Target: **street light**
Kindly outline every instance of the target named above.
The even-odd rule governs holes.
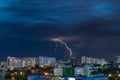
[[[107,76],[111,77],[113,75],[110,74]]]
[[[15,80],[14,75],[15,74],[11,74],[12,78],[12,80]]]

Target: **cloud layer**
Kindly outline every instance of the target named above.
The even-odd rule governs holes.
[[[90,56],[96,56],[110,58],[109,56],[112,56],[119,55],[120,51],[119,48],[120,44],[120,8],[119,10],[120,5],[120,1],[106,0],[75,0],[54,0],[50,1],[46,0],[11,0],[13,1],[7,0],[0,0],[0,52],[5,56],[11,55],[16,56],[27,56],[28,54],[33,57],[33,53],[36,53],[36,56],[41,55],[50,56],[54,56],[58,57],[58,53],[61,57],[65,54],[65,50],[63,46],[58,47],[58,51],[54,53],[54,42],[53,42],[48,39],[57,38],[62,38],[73,50],[75,57],[76,55],[83,56],[83,55]]]

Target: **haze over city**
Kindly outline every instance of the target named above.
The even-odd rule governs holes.
[[[6,59],[7,56],[15,56],[19,57],[30,56],[53,56],[59,58],[63,58],[63,56],[68,56],[70,51],[66,50],[65,46],[61,44],[58,42],[56,47],[55,41],[52,40],[57,39],[59,39],[63,41],[68,44],[68,47],[71,48],[72,52],[73,52],[73,56],[77,57],[78,56],[91,56],[100,58],[102,57],[107,59],[111,59],[115,56],[120,54],[120,22],[120,8],[119,10],[120,4],[119,6],[120,2],[119,0],[61,0],[54,0],[50,1],[46,0],[0,0],[0,53],[1,59]]]

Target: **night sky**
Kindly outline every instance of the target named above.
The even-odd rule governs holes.
[[[89,56],[101,58],[101,57],[109,59],[111,59],[115,56],[120,54],[120,0],[0,0],[0,53],[1,59],[5,58],[8,56],[26,57],[27,56],[53,56],[59,58],[63,58],[63,56],[65,56],[69,54],[65,47],[59,43],[58,44],[56,51],[55,50],[55,42],[50,39],[54,39],[58,38],[67,43],[69,47],[73,50],[73,56]]]

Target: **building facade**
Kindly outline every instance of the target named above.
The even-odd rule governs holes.
[[[56,63],[56,58],[54,57],[41,57],[40,55],[39,60],[39,66],[42,67],[47,66],[54,67]]]

